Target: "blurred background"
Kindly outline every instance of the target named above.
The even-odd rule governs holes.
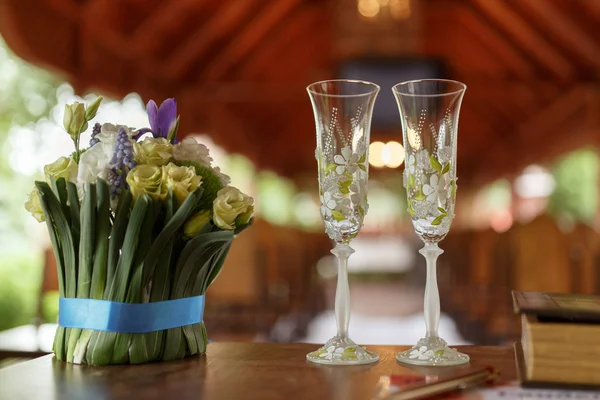
[[[210,338],[222,340],[322,343],[335,333],[333,306],[336,270],[320,217],[316,168],[314,119],[305,87],[316,80],[357,77],[383,86],[375,107],[370,148],[369,212],[360,235],[352,242],[356,252],[350,259],[352,303],[351,337],[363,344],[412,344],[425,333],[423,317],[424,261],[416,251],[422,246],[411,226],[402,181],[404,154],[397,108],[390,89],[394,83],[416,78],[448,78],[463,81],[468,87],[462,107],[459,131],[457,209],[450,235],[439,245],[446,251],[437,263],[443,316],[439,333],[452,344],[507,344],[519,337],[520,322],[512,310],[510,289],[561,292],[600,293],[599,205],[600,181],[600,0],[177,0],[1,0],[0,5],[0,357],[32,357],[50,351],[57,315],[56,273],[45,225],[38,224],[22,207],[44,165],[71,151],[71,143],[60,127],[65,103],[92,99],[91,92],[106,96],[98,119],[136,127],[148,126],[144,103],[176,96],[181,119],[180,136],[191,135],[209,146],[217,165],[232,177],[232,184],[255,197],[258,216],[252,228],[236,239],[221,276],[209,290],[205,318]]]

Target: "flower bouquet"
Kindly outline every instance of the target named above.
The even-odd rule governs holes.
[[[57,264],[60,296],[59,324],[54,341],[54,351],[58,360],[96,365],[131,363],[135,364],[176,359],[206,352],[207,334],[202,318],[205,291],[219,274],[233,239],[252,222],[253,200],[229,184],[229,178],[214,167],[207,148],[189,137],[178,143],[176,136],[179,124],[175,99],[168,99],[158,107],[153,100],[146,105],[151,128],[136,130],[125,126],[96,123],[92,129],[92,137],[88,148],[80,148],[80,137],[97,113],[102,97],[87,106],[79,102],[66,106],[63,126],[74,142],[75,152],[44,167],[45,182],[38,181],[25,206],[37,220],[46,222]]]

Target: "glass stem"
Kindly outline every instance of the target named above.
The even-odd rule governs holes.
[[[438,337],[438,328],[440,316],[440,301],[437,282],[437,275],[436,266],[437,258],[444,252],[435,244],[426,244],[419,252],[425,257],[427,266],[427,273],[424,300],[424,314],[427,331],[426,337],[431,338]]]
[[[337,327],[337,336],[340,338],[348,338],[348,329],[350,317],[350,296],[347,265],[349,256],[355,252],[350,246],[338,243],[335,248],[331,250],[331,253],[335,255],[338,261],[338,271],[335,304],[335,311]]]

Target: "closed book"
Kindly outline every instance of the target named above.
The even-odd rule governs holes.
[[[521,342],[523,358],[521,372],[522,381],[553,384],[589,385],[594,386],[600,385],[600,297],[587,295],[559,294],[513,291],[513,299],[516,312],[521,314],[522,328]]]

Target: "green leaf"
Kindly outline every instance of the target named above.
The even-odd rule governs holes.
[[[326,175],[329,175],[332,171],[336,169],[337,165],[333,163],[332,164],[328,164],[325,170]]]
[[[90,298],[97,299],[102,299],[105,291],[107,279],[107,266],[108,258],[109,238],[111,229],[110,224],[110,195],[108,186],[106,182],[102,180],[98,180],[96,184],[96,208],[97,206],[95,249],[91,288],[90,293]]]
[[[419,188],[417,193],[415,194],[414,199],[418,201],[422,201],[426,199],[426,197],[422,191],[422,188]]]
[[[366,162],[367,156],[366,151],[365,154],[364,152],[358,161],[358,164],[364,164]]]
[[[349,180],[348,186],[350,186],[352,184],[353,178],[352,174],[347,170],[344,171],[344,175],[347,179],[346,182],[348,182]]]
[[[74,247],[78,248],[79,244],[80,228],[80,205],[78,195],[78,191],[76,185],[71,182],[67,182],[67,195],[69,204],[71,229],[73,237],[74,243]]]
[[[365,165],[363,164],[357,164],[360,169],[365,172],[367,171],[365,170],[367,170]]]
[[[440,207],[437,207],[438,211],[440,211],[442,214],[447,215],[447,211]]]
[[[130,191],[126,191],[121,195],[117,209],[115,219],[110,234],[108,256],[106,286],[104,295],[104,299],[108,299],[109,290],[114,277],[114,275],[118,261],[126,230],[130,212],[130,208],[133,198]]]
[[[415,187],[415,180],[414,175],[409,173],[408,178],[408,187],[409,189]]]
[[[450,170],[450,162],[447,162],[444,166],[441,172],[442,175],[446,173]]]
[[[350,191],[348,186],[344,185],[343,182],[339,182],[338,187],[339,192],[343,194],[349,194]]]
[[[62,296],[72,298],[76,297],[76,261],[74,245],[70,227],[59,201],[47,183],[38,181],[35,184],[40,194],[40,200],[50,234],[53,248],[59,269],[59,287],[62,275],[63,287]]]
[[[456,197],[456,193],[457,187],[455,180],[451,180],[450,184],[451,186],[451,192],[452,198],[454,198]]]
[[[77,298],[89,298],[92,276],[92,269],[94,258],[94,247],[96,223],[96,186],[89,183],[85,185],[85,194],[80,212],[81,232],[79,247],[79,262],[77,274],[78,275]]]
[[[434,354],[434,355],[438,355],[439,356],[444,354],[444,349],[439,349],[441,350],[437,350]]]
[[[345,217],[343,213],[337,210],[332,210],[332,215],[335,220],[339,222],[345,220]]]
[[[431,223],[431,225],[438,226],[436,225],[440,225],[443,220],[447,215],[444,215],[444,214],[435,218]]]
[[[358,207],[359,215],[364,218],[365,214],[365,212],[364,208],[360,205],[358,205]]]
[[[169,239],[174,235],[176,231],[182,227],[194,211],[198,203],[202,197],[203,191],[202,186],[186,198],[181,206],[175,213],[173,217],[164,227],[152,244],[148,252],[144,263],[144,267],[142,284],[144,287],[148,284],[159,256]]]
[[[439,162],[434,156],[430,156],[430,163],[434,170],[441,174],[442,172],[442,166]]]
[[[56,181],[53,176],[49,176],[50,184],[60,203],[67,219],[70,223],[70,216],[68,204],[68,198],[67,187],[65,178],[60,178]]]
[[[412,217],[416,216],[415,215],[415,212],[412,206],[413,201],[411,200],[408,201],[408,206],[407,210],[411,216]]]

